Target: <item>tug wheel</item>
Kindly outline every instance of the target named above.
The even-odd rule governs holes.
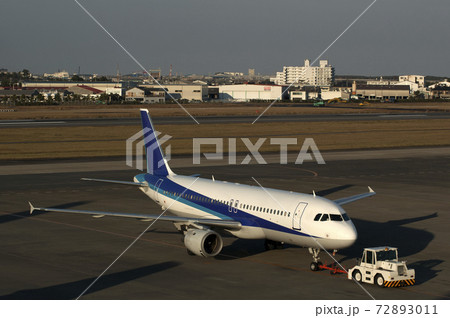
[[[384,279],[382,275],[381,274],[377,274],[375,277],[375,281],[376,285],[380,287],[384,287]]]
[[[359,270],[355,270],[357,271],[354,271],[352,277],[353,275],[354,280],[357,282],[361,282],[362,280],[362,275],[360,271]]]

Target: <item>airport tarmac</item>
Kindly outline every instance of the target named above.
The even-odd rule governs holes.
[[[259,118],[257,122],[312,122],[329,121],[333,122],[340,121],[362,121],[385,120],[433,119],[446,119],[450,118],[450,112],[415,112],[403,113],[399,112],[393,113],[360,113],[338,114],[305,114],[275,115],[264,115]],[[140,120],[137,116],[136,118],[108,118],[86,119],[36,120],[0,120],[0,128],[18,128],[41,127],[56,127],[61,126],[65,127],[92,126],[114,126],[119,125],[124,126],[128,125],[137,126],[141,124]],[[213,124],[252,123],[258,116],[195,116],[196,120],[201,124]],[[152,120],[156,125],[161,124],[191,124],[195,122],[189,116],[182,116],[176,117],[173,116],[169,117],[153,117]]]
[[[449,207],[450,169],[450,153],[431,150],[389,156],[389,150],[385,150],[384,156],[374,157],[367,152],[358,156],[349,152],[345,161],[325,155],[326,166],[308,162],[302,165],[287,164],[180,167],[173,170],[180,174],[200,174],[207,179],[213,174],[216,179],[255,185],[252,176],[263,186],[301,192],[312,192],[333,199],[366,192],[368,184],[377,192],[376,196],[344,206],[358,230],[359,238],[353,247],[338,252],[336,258],[347,268],[353,266],[363,247],[386,245],[398,247],[401,260],[406,258],[408,266],[415,269],[417,284],[411,287],[389,289],[363,284],[364,290],[343,275],[330,275],[327,271],[311,272],[308,267],[312,259],[307,249],[293,246],[265,252],[262,240],[242,240],[231,237],[224,237],[224,249],[218,257],[206,259],[188,255],[181,238],[171,223],[157,222],[86,293],[81,299],[372,299],[450,299]],[[52,160],[43,174],[27,174],[34,168],[33,163],[22,164],[23,169],[15,170],[13,174],[1,173],[15,165],[3,166],[0,171],[0,266],[1,274],[0,299],[73,299],[78,297],[98,275],[110,265],[149,224],[141,221],[116,218],[94,218],[86,216],[54,213],[28,213],[28,200],[38,206],[158,214],[162,210],[135,187],[79,181],[81,177],[128,180],[139,172],[129,168],[105,170],[89,168],[89,161],[66,170]],[[330,262],[329,256],[322,252],[322,261]],[[53,163],[57,168],[50,170]]]

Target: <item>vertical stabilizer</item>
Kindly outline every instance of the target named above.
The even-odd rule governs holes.
[[[147,173],[154,175],[161,176],[165,176],[173,174],[168,165],[163,155],[158,139],[156,135],[147,109],[141,109],[140,111],[141,115],[145,145],[146,153]]]

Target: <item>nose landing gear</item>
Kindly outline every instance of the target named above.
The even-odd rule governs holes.
[[[310,269],[313,271],[318,271],[322,265],[323,264],[319,261],[320,259],[319,257],[320,249],[314,248],[308,248],[309,253],[311,254],[313,258],[313,262],[310,265]]]

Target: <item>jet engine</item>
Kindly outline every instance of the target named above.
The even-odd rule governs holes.
[[[184,240],[185,245],[189,251],[196,255],[204,257],[211,257],[215,256],[221,252],[223,245],[223,240],[219,234],[211,230],[189,229],[186,233]]]

